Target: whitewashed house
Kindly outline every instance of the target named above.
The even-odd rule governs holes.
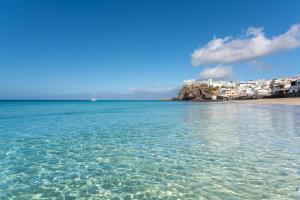
[[[290,86],[289,93],[294,93],[292,94],[299,93],[300,93],[300,79],[295,79],[297,80],[292,81]]]
[[[234,98],[238,96],[238,95],[235,90],[226,88],[221,88],[220,91],[220,96],[228,98]]]

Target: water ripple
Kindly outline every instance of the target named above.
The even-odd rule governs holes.
[[[256,106],[229,104],[205,104],[173,102],[101,102],[94,104],[83,102],[31,103],[26,102],[23,109],[20,103],[6,104],[1,106],[0,133],[0,199],[231,199],[300,199],[300,165],[300,112],[298,107],[280,106]],[[15,116],[13,110],[18,110]]]

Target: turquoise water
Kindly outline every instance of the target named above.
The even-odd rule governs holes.
[[[0,199],[229,199],[300,199],[300,107],[294,106],[245,105],[226,103],[198,103],[143,101],[100,101],[93,103],[85,101],[1,101],[0,106]]]

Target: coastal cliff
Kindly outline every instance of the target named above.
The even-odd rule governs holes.
[[[183,85],[183,86],[180,90],[178,96],[173,99],[174,100],[193,101],[201,101],[210,100],[212,99],[212,95],[217,95],[218,91],[217,88],[208,87],[206,84],[192,84],[190,85]]]

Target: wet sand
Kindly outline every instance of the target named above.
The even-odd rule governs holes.
[[[270,104],[287,105],[300,105],[300,97],[296,97],[294,98],[280,98],[268,99],[264,99],[248,100],[240,100],[234,102],[249,104]]]

